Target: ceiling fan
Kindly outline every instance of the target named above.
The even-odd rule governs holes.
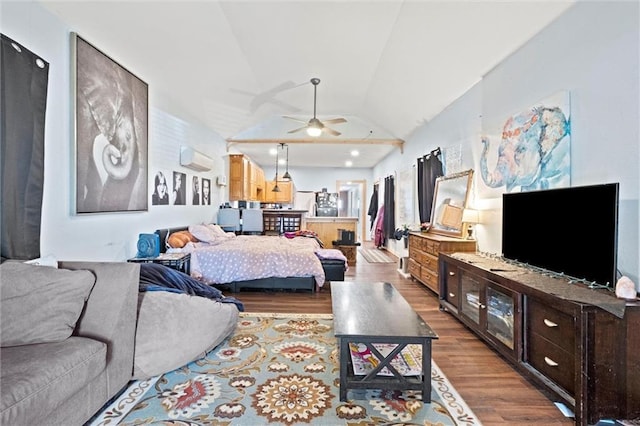
[[[314,85],[314,110],[313,117],[308,122],[289,116],[284,116],[282,117],[307,124],[304,126],[290,131],[287,133],[294,133],[306,129],[308,135],[314,137],[320,136],[323,132],[335,136],[339,136],[341,133],[324,125],[327,124],[332,124],[345,123],[347,120],[343,118],[328,119],[323,122],[316,118],[316,108],[317,86],[320,82],[320,78],[313,78],[309,81]]]

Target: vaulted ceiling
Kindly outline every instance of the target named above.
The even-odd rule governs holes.
[[[351,149],[358,149],[362,154],[353,159],[353,167],[372,167],[418,127],[431,119],[481,79],[483,75],[567,9],[576,0],[450,1],[304,1],[163,1],[45,1],[41,3],[83,37],[149,84],[151,94],[158,93],[170,103],[165,108],[189,114],[227,139],[244,141],[231,144],[231,149],[246,153],[263,166],[273,164],[267,150],[277,145],[271,141],[290,142],[290,166],[342,167]],[[314,115],[312,77],[322,80],[317,88],[317,117],[322,120],[344,116],[346,123],[329,125],[341,136],[322,136],[333,144],[318,142],[299,144],[310,138],[304,132],[288,133],[304,124],[282,117],[288,115],[306,122]]]

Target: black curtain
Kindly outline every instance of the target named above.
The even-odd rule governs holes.
[[[395,201],[394,176],[389,176],[385,178],[384,195],[384,213],[383,220],[384,240],[386,244],[388,238],[392,236],[395,230]]]
[[[1,148],[0,152],[1,224],[1,259],[30,259],[40,257],[40,234],[44,176],[44,141],[45,119],[49,64],[20,44],[0,33],[1,38],[0,130]]]
[[[439,148],[422,157],[417,159],[418,181],[418,192],[419,214],[421,223],[430,222],[431,218],[431,212],[434,195],[435,182],[437,178],[443,176],[443,166],[441,160],[437,157],[441,154]]]

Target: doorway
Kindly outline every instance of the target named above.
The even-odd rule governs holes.
[[[366,199],[366,180],[338,180],[336,183],[336,189],[339,195],[338,217],[354,217],[358,218],[357,226],[358,234],[357,240],[364,242],[370,239],[366,232],[366,215],[367,213],[365,205]]]

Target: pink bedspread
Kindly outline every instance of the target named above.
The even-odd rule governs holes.
[[[195,278],[208,284],[222,284],[240,281],[274,277],[313,277],[320,288],[324,283],[325,277],[321,262],[314,252],[321,247],[314,238],[298,237],[291,239],[283,237],[270,236],[240,235],[218,244],[196,243],[190,244],[183,249],[191,253],[191,275]]]

